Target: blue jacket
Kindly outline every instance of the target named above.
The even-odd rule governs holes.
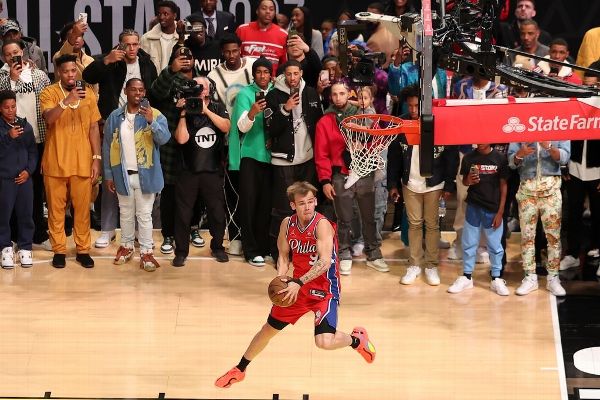
[[[8,133],[11,127],[4,119],[0,118],[0,179],[14,179],[25,169],[31,177],[36,167],[38,160],[37,146],[36,144],[32,126],[27,122],[23,133],[20,137],[13,139]]]
[[[541,176],[560,176],[561,172],[560,167],[566,165],[570,158],[570,141],[552,141],[552,146],[558,148],[560,153],[560,158],[558,162],[551,158],[550,152],[540,148]],[[508,155],[509,167],[513,169],[518,169],[521,181],[527,180],[535,177],[537,173],[537,167],[538,159],[536,143],[528,143],[528,147],[536,149],[533,153],[527,156],[517,166],[515,163],[515,155],[524,143],[520,142],[518,143],[510,143],[508,151]]]
[[[166,143],[171,137],[168,127],[166,118],[157,110],[153,108],[153,122],[149,125],[143,115],[136,115],[134,121],[135,141],[139,178],[143,194],[157,193],[161,191],[164,186],[164,182],[160,160],[159,146]],[[104,169],[104,180],[114,180],[117,193],[124,195],[130,194],[127,170],[123,167],[124,163],[124,156],[121,150],[121,125],[125,119],[125,106],[112,111],[105,122],[102,154]]]

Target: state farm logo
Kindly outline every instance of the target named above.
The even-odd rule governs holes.
[[[525,131],[526,127],[525,125],[521,123],[520,119],[517,117],[510,117],[507,124],[505,124],[502,128],[503,132],[508,134],[511,133],[515,132],[520,133]]]
[[[555,117],[537,116],[530,116],[524,125],[518,117],[509,117],[507,124],[503,125],[502,130],[505,134],[528,132],[549,132],[572,131],[584,131],[600,129],[600,116],[582,116],[575,114],[567,117],[553,116]]]

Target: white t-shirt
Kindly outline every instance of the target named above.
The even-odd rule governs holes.
[[[125,119],[121,125],[121,140],[122,152],[124,160],[124,166],[126,170],[132,170],[137,171],[138,169],[136,153],[135,141],[134,122],[136,114],[131,114],[127,111],[125,114]]]
[[[40,143],[39,132],[38,119],[36,107],[36,98],[31,69],[28,65],[25,64],[19,78],[22,82],[18,92],[17,90],[16,81],[10,80],[11,88],[16,94],[16,101],[18,113],[18,116],[25,118],[32,126],[36,142],[36,143]]]
[[[412,150],[410,170],[409,175],[409,179],[407,184],[407,188],[413,192],[418,193],[425,193],[443,189],[444,185],[444,181],[434,187],[427,187],[426,183],[426,179],[420,175],[419,147],[419,145],[414,145]]]
[[[174,44],[173,39],[177,37],[175,33],[167,34],[163,32],[160,37],[161,49],[162,53],[161,56],[161,63],[159,73],[167,66],[168,66]]]
[[[141,74],[139,64],[139,58],[136,58],[136,61],[133,63],[126,63],[127,69],[126,75],[120,95],[119,102],[119,107],[123,107],[127,103],[127,99],[124,91],[127,81],[133,78],[137,78],[141,79]]]

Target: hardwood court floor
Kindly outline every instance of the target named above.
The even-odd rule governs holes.
[[[474,290],[453,296],[445,292],[460,271],[460,263],[441,263],[442,286],[429,287],[422,278],[410,287],[398,284],[406,262],[390,261],[391,272],[385,274],[366,268],[364,262],[355,261],[351,276],[342,278],[342,302],[338,328],[349,333],[355,325],[366,326],[378,352],[376,361],[369,366],[351,348],[327,352],[313,346],[312,317],[306,316],[295,326],[286,328],[248,368],[246,380],[226,390],[214,388],[215,379],[237,363],[253,334],[265,320],[270,306],[265,290],[275,271],[270,267],[256,269],[236,258],[224,265],[207,258],[189,260],[185,268],[172,268],[165,259],[157,273],[146,273],[138,268],[137,259],[126,266],[114,266],[108,258],[117,250],[114,242],[108,249],[92,251],[97,263],[95,269],[85,270],[70,258],[64,271],[49,266],[50,252],[36,251],[34,255],[38,263],[31,269],[0,270],[1,299],[0,304],[0,396],[41,396],[48,390],[56,397],[156,397],[160,391],[172,398],[269,398],[276,392],[284,399],[300,399],[305,392],[313,399],[560,399],[559,378],[549,296],[542,278],[539,291],[520,298],[513,293],[522,276],[520,265],[512,264],[506,275],[512,295],[504,299],[488,290],[487,266],[477,265]],[[383,254],[390,259],[406,258],[406,250],[398,249],[399,239],[386,239]],[[192,249],[192,256],[208,256],[209,249]],[[514,257],[518,250],[513,236],[509,254]],[[154,238],[160,243],[158,231]]]

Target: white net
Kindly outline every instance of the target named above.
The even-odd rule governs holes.
[[[341,124],[340,129],[351,157],[351,162],[349,167],[350,173],[345,185],[346,189],[350,187],[359,179],[366,176],[372,172],[386,167],[386,163],[381,154],[398,135],[388,133],[401,125],[401,120],[375,114],[364,114],[346,118]],[[381,119],[385,117],[385,121]],[[376,134],[378,130],[380,134]]]

